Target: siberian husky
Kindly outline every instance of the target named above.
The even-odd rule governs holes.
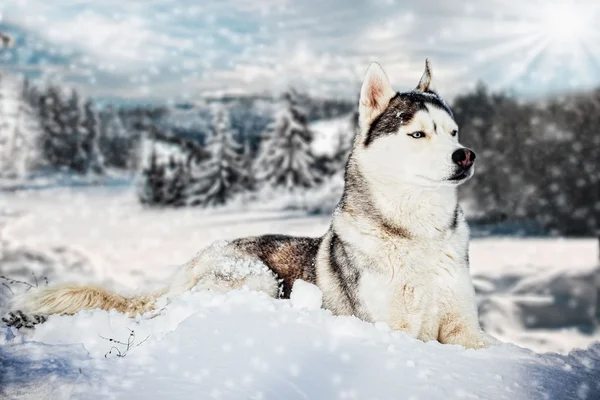
[[[300,279],[316,284],[323,293],[323,307],[338,315],[352,315],[369,322],[384,321],[392,328],[424,341],[431,340],[473,348],[487,347],[497,341],[481,330],[469,268],[469,229],[457,200],[457,187],[474,174],[475,153],[458,143],[458,127],[448,106],[431,87],[431,65],[426,61],[425,70],[415,90],[404,92],[394,92],[381,66],[375,63],[369,66],[361,89],[359,107],[359,126],[345,172],[345,189],[328,230],[322,238],[308,238],[268,235],[216,243],[203,250],[179,269],[163,290],[129,298],[96,287],[68,285],[29,292],[16,300],[14,307],[32,315],[72,314],[89,309],[112,309],[134,315],[157,309],[157,300],[171,298],[195,287],[223,291],[243,287],[263,291],[276,298],[288,298],[295,280]]]

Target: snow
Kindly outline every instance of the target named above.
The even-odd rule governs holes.
[[[596,240],[524,239],[488,238],[471,241],[471,264],[484,329],[502,340],[542,352],[553,351],[564,354],[541,354],[509,344],[477,351],[435,343],[421,343],[391,329],[385,323],[369,324],[350,317],[336,317],[318,307],[321,301],[319,289],[299,280],[293,288],[291,300],[275,300],[247,290],[219,293],[197,289],[171,301],[155,314],[131,319],[115,312],[89,311],[72,316],[53,316],[34,330],[17,332],[0,323],[0,387],[8,398],[137,398],[261,398],[265,399],[344,398],[406,398],[427,399],[448,398],[523,399],[552,398],[599,398],[597,377],[600,371],[600,348],[597,324],[599,276]],[[324,234],[331,218],[307,215],[299,211],[276,211],[268,204],[233,205],[211,210],[194,209],[162,210],[144,208],[137,203],[134,189],[122,187],[77,187],[0,193],[0,266],[2,274],[34,284],[32,271],[42,286],[46,275],[52,284],[64,281],[94,282],[127,294],[162,286],[174,269],[213,241],[275,232],[310,237]],[[6,302],[12,295],[0,285],[0,311],[6,310]],[[235,271],[248,272],[259,266],[241,263]],[[108,338],[126,343],[133,330],[131,349]],[[11,285],[15,292],[27,289],[24,285]]]
[[[300,279],[297,279],[294,283],[290,297],[291,304],[296,308],[304,308],[310,310],[320,309],[322,305],[323,294],[319,288],[315,285]]]
[[[35,330],[11,340],[1,339],[0,362],[9,372],[3,378],[2,386],[5,394],[23,399],[38,398],[41,393],[52,393],[52,399],[157,399],[172,398],[329,399],[334,398],[363,399],[408,398],[425,399],[458,398],[513,399],[572,398],[596,398],[600,393],[597,376],[600,366],[600,344],[586,351],[564,356],[554,354],[542,355],[508,344],[477,351],[435,342],[423,343],[390,329],[386,324],[369,324],[352,317],[335,317],[325,310],[292,307],[292,301],[272,299],[263,294],[241,290],[222,294],[205,291],[192,291],[175,300],[153,318],[130,319],[117,313],[100,311],[82,312],[73,317],[55,315]],[[131,348],[123,358],[116,355],[127,346],[107,340],[112,339],[125,343],[132,334]]]
[[[470,255],[475,287],[478,293],[481,322],[488,331],[499,338],[540,351],[555,351],[565,353],[574,348],[584,348],[600,338],[597,326],[600,315],[600,270],[597,240],[533,239],[481,239],[473,241],[470,248]],[[581,334],[587,330],[593,334]]]
[[[313,142],[311,144],[311,148],[316,156],[327,155],[331,156],[334,154],[340,135],[346,135],[350,132],[354,132],[354,127],[352,122],[353,114],[343,115],[344,116],[328,119],[320,120],[310,124],[310,129],[315,133]]]

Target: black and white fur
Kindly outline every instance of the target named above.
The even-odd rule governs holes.
[[[322,238],[300,238],[276,235],[246,238],[212,244],[178,270],[169,284],[163,290],[130,299],[95,287],[62,286],[29,293],[14,305],[31,314],[75,313],[84,309],[99,308],[137,314],[153,310],[158,300],[176,296],[194,287],[223,291],[245,286],[266,292],[274,297],[287,298],[296,278],[316,284],[323,291],[323,306],[337,315],[353,315],[370,322],[380,321],[423,341],[433,340],[476,348],[486,347],[496,341],[481,331],[469,269],[468,245],[469,229],[457,201],[457,186],[472,176],[475,155],[458,142],[458,128],[446,103],[430,89],[431,71],[428,63],[416,90],[400,93],[394,91],[381,67],[374,63],[369,68],[362,86],[359,108],[359,129],[346,168],[344,194],[334,214],[330,228]]]

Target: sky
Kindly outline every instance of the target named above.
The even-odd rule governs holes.
[[[377,61],[383,66],[396,90],[408,90],[417,85],[426,57],[431,58],[435,87],[442,95],[453,96],[482,81],[492,88],[528,97],[595,88],[600,82],[600,1],[421,0],[417,1],[385,0],[362,1],[350,0],[224,0],[216,1],[156,0],[4,0],[0,5],[0,27],[14,36],[18,45],[12,49],[0,49],[0,69],[50,80],[65,81],[93,97],[182,102],[224,93],[277,93],[292,85],[317,96],[356,98],[365,71],[370,62]]]

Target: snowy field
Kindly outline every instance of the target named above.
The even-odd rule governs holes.
[[[53,317],[27,338],[19,337],[8,342],[1,337],[0,365],[5,371],[2,385],[8,398],[59,399],[188,399],[462,399],[597,399],[600,394],[597,377],[600,370],[600,346],[596,345],[585,352],[576,352],[567,357],[554,354],[541,355],[508,344],[477,351],[432,342],[423,343],[391,330],[385,325],[369,324],[350,317],[332,317],[328,311],[295,307],[291,301],[272,300],[261,293],[239,292],[224,294],[190,292],[172,302],[160,315],[152,319],[132,320],[115,313],[83,312],[74,317]],[[114,339],[126,344],[131,330],[134,334],[131,350],[121,357],[128,346],[108,341]]]
[[[391,330],[384,324],[369,325],[354,318],[333,317],[328,311],[314,308],[314,297],[299,290],[295,301],[271,300],[261,294],[241,291],[224,294],[192,292],[166,306],[156,318],[132,320],[116,313],[82,312],[75,317],[55,316],[25,336],[0,325],[0,394],[12,398],[44,398],[41,393],[53,392],[51,398],[139,398],[312,399],[316,398],[397,399],[473,398],[496,399],[539,399],[600,398],[600,351],[598,326],[598,290],[600,283],[596,240],[514,239],[475,239],[471,245],[471,264],[480,304],[482,322],[487,331],[505,341],[540,352],[552,351],[565,354],[540,354],[509,344],[481,351],[464,350],[460,347],[418,342]],[[298,211],[273,211],[263,204],[210,211],[195,209],[167,210],[142,209],[130,188],[81,187],[0,193],[1,275],[34,283],[33,271],[42,285],[44,276],[52,283],[65,281],[94,282],[129,293],[161,285],[179,263],[183,263],[204,246],[215,240],[270,233],[319,236],[328,228],[329,217],[308,216]],[[12,293],[0,285],[0,309],[3,313]],[[126,342],[133,329],[131,349],[121,358],[126,346],[106,339]]]

